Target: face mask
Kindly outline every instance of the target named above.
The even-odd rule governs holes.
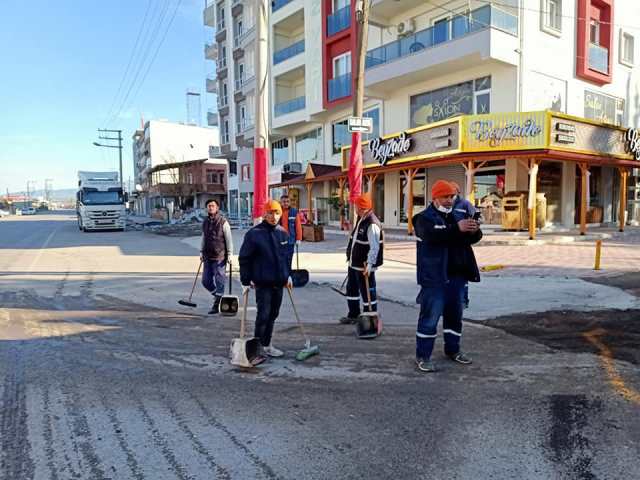
[[[436,207],[438,211],[442,212],[443,213],[448,214],[452,212],[452,207],[445,207],[441,205],[440,205]]]

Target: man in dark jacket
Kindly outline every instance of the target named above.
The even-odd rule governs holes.
[[[339,321],[343,324],[355,323],[360,313],[360,298],[362,297],[365,312],[369,311],[368,299],[364,275],[368,275],[371,300],[371,311],[377,311],[377,302],[375,270],[383,264],[383,233],[381,223],[373,211],[372,201],[369,194],[363,194],[355,202],[358,218],[349,238],[347,249],[348,272],[346,292],[348,307],[348,313],[346,317],[342,317]]]
[[[288,262],[291,269],[292,261],[296,246],[299,246],[302,239],[302,226],[301,219],[296,208],[290,207],[290,203],[288,195],[281,195],[280,201],[283,212],[282,216],[280,220],[280,224],[287,232],[289,236],[288,247]]]
[[[480,280],[478,268],[471,245],[476,243],[483,237],[478,222],[467,218],[458,220],[453,213],[453,206],[456,193],[454,187],[448,182],[439,179],[432,187],[432,202],[427,209],[413,217],[413,223],[418,240],[417,245],[417,281],[421,288],[416,302],[421,304],[416,335],[416,362],[419,370],[425,372],[436,371],[431,356],[437,334],[437,326],[440,316],[443,316],[444,352],[452,360],[462,364],[470,364],[472,360],[459,349],[461,340],[464,286],[469,281],[476,282]]]
[[[244,295],[251,287],[255,288],[257,309],[255,328],[255,337],[259,338],[265,354],[272,357],[281,357],[283,352],[271,345],[273,330],[275,321],[278,317],[283,295],[283,288],[291,285],[290,268],[287,258],[288,233],[278,223],[282,215],[282,208],[277,201],[271,200],[266,203],[262,222],[249,230],[246,234],[239,253],[240,276]]]
[[[226,278],[226,265],[233,254],[233,246],[231,229],[229,223],[219,212],[219,206],[217,200],[211,199],[206,202],[207,216],[203,223],[202,230],[201,256],[204,266],[202,280],[203,285],[214,297],[213,304],[208,314],[218,314],[220,301],[224,293]]]

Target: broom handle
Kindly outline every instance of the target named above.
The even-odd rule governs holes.
[[[297,241],[295,245],[296,251],[296,265],[297,263],[296,269],[299,270],[299,257],[298,246]]]
[[[248,300],[249,296],[249,291],[248,291],[244,294],[244,298],[243,313],[241,319],[240,338],[243,339],[245,335],[245,328],[247,313]]]
[[[305,342],[309,342],[309,340],[307,336],[302,323],[299,317],[293,298],[291,289],[288,285],[286,288],[291,302],[295,317],[305,340]]]
[[[370,313],[372,310],[371,297],[369,283],[369,274],[367,271],[366,273],[364,273],[366,290],[367,292],[367,296],[369,309]],[[366,262],[364,265],[365,269],[366,267]]]
[[[229,269],[229,295],[233,294],[232,293],[232,279],[233,273],[232,262],[230,258],[228,259]]]
[[[202,258],[201,260],[197,270],[197,273],[195,277],[194,281],[189,297],[189,302],[191,302],[193,293],[194,293],[195,288],[203,262]]]

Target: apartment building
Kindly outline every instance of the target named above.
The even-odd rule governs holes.
[[[229,160],[230,176],[228,181],[229,213],[233,216],[249,217],[251,211],[253,195],[253,151],[255,131],[254,123],[255,101],[255,50],[256,34],[255,30],[256,8],[255,2],[250,0],[207,0],[204,13],[205,24],[213,28],[211,48],[215,49],[216,71],[207,78],[207,84],[217,97],[216,106],[209,115],[216,114],[216,119],[219,123],[220,145],[220,156]]]
[[[132,137],[132,143],[135,179],[137,195],[134,204],[134,209],[137,214],[148,216],[157,203],[156,194],[159,190],[152,191],[153,182],[152,173],[158,167],[170,165],[172,166],[193,161],[207,160],[219,150],[219,135],[216,127],[206,128],[160,120],[151,120],[144,123],[144,128],[135,131]],[[190,207],[200,208],[196,198],[195,202],[189,202]],[[214,194],[219,193],[216,186]]]
[[[430,187],[439,177],[455,180],[476,203],[490,223],[500,223],[503,196],[509,191],[529,191],[544,194],[546,223],[569,227],[580,222],[585,198],[587,224],[617,222],[623,210],[628,221],[640,221],[640,164],[634,161],[625,138],[626,128],[640,126],[639,91],[635,38],[640,34],[640,3],[617,0],[522,0],[425,2],[421,0],[372,0],[365,77],[365,115],[373,118],[373,132],[365,141],[365,188],[373,193],[378,214],[387,227],[411,228],[408,218],[428,204]],[[270,180],[274,195],[287,188],[317,222],[334,223],[340,221],[335,199],[344,194],[345,164],[351,144],[346,122],[351,113],[356,29],[354,4],[346,0],[283,0],[274,2],[271,18],[272,71],[272,147]],[[408,139],[410,147],[393,158],[381,158],[384,149],[372,150],[368,141],[381,137],[376,146]],[[530,190],[530,175],[534,175],[534,190]],[[502,131],[503,141],[491,140]],[[317,164],[334,167],[318,169]]]

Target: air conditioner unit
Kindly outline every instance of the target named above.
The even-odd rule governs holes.
[[[398,36],[405,36],[415,32],[415,22],[412,18],[404,21],[397,24],[396,29]]]
[[[302,173],[302,164],[299,162],[292,162],[284,164],[282,169],[283,173]]]

